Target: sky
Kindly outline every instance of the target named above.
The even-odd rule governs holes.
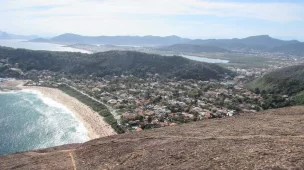
[[[94,36],[101,35],[137,35],[141,36],[148,35],[166,36],[173,35],[190,38],[241,38],[256,35],[269,35],[273,37],[284,39],[293,39],[304,40],[304,0],[230,0],[0,0],[0,30],[16,34],[28,35],[53,36],[65,33],[71,33]]]

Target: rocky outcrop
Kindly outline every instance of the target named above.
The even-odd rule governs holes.
[[[76,144],[63,146],[47,149],[14,154],[0,157],[0,170],[13,169],[45,169],[49,170],[72,169],[82,170],[87,169],[294,169],[302,169],[304,165],[304,107],[292,107],[252,114],[241,115],[233,117],[220,119],[215,119],[180,125],[180,126],[169,127],[102,138],[90,141],[83,144]]]

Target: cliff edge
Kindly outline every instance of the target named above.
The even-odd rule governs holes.
[[[304,165],[304,107],[292,107],[244,115],[221,119],[215,119],[180,125],[181,126],[163,128],[140,132],[112,136],[93,140],[86,143],[68,145],[46,149],[13,154],[4,156],[0,156],[0,170],[13,169],[45,169],[49,170],[72,169],[76,170],[95,169],[302,169]]]

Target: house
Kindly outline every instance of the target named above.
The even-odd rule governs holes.
[[[128,113],[124,113],[122,114],[122,118],[123,118],[127,120],[135,120],[136,116],[136,114]]]
[[[138,127],[136,129],[137,133],[138,132],[142,131],[142,128]]]
[[[227,113],[227,117],[228,116],[230,117],[234,115],[234,111],[230,111]]]
[[[110,104],[116,104],[117,102],[117,100],[113,99],[112,99],[107,102]]]

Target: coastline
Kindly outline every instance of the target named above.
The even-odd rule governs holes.
[[[39,92],[44,96],[52,99],[62,104],[73,113],[73,115],[83,123],[86,128],[88,132],[88,136],[91,140],[94,139],[102,137],[109,136],[117,134],[113,128],[103,120],[103,117],[98,114],[98,113],[94,111],[88,106],[84,104],[75,98],[72,97],[58,89],[45,87],[35,86],[24,86],[22,85],[26,82],[24,81],[14,80],[10,80],[6,82],[5,81],[6,87],[10,87],[10,89],[19,90],[25,89],[34,90]]]

